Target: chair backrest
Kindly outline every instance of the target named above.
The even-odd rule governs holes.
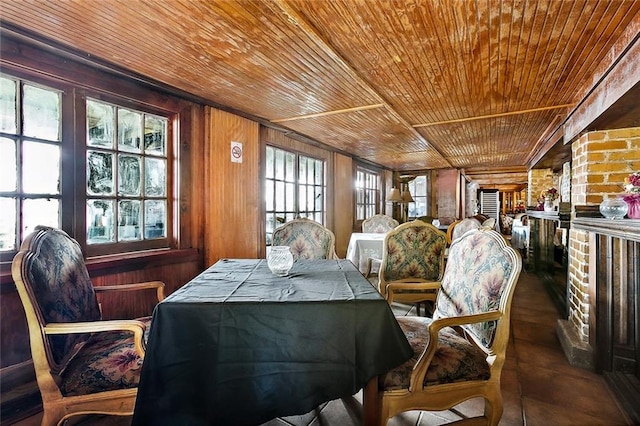
[[[433,319],[476,314],[492,311],[501,312],[501,317],[497,320],[463,326],[464,330],[474,341],[488,352],[492,351],[493,345],[507,345],[510,307],[516,282],[522,268],[522,261],[518,252],[509,246],[505,239],[495,230],[477,229],[454,241],[449,249],[447,264],[436,301]]]
[[[332,259],[337,258],[335,251],[335,237],[332,231],[328,229],[321,224],[308,218],[299,218],[290,221],[275,229],[273,233],[272,244],[275,246],[290,246],[294,259]]]
[[[365,219],[362,223],[362,231],[365,233],[385,233],[393,229],[399,225],[399,222],[391,217],[383,214],[377,214]]]
[[[461,236],[468,231],[472,229],[477,229],[482,226],[481,222],[474,218],[465,218],[456,224],[453,229],[451,235],[451,243],[457,239]]]
[[[492,217],[491,217],[482,222],[482,227],[485,227],[491,229],[495,229],[496,225],[496,219]]]
[[[417,278],[429,281],[437,281],[441,279],[444,269],[444,255],[446,247],[446,235],[431,224],[417,220],[402,224],[387,233],[384,240],[382,263],[380,268],[379,277],[381,282],[386,282],[410,278]]]
[[[43,339],[42,326],[51,323],[63,323],[101,320],[101,315],[97,299],[87,271],[79,244],[62,230],[39,225],[23,242],[20,250],[13,260],[12,269],[13,278],[26,313],[32,346],[35,340],[41,339],[52,372],[56,374],[62,371],[81,343],[88,338],[89,334],[76,334],[50,335]]]

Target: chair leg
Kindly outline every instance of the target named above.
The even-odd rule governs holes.
[[[44,409],[43,416],[41,422],[41,426],[57,426],[63,424],[64,417],[65,413],[64,409],[50,408],[52,409]]]
[[[493,426],[497,426],[501,418],[503,413],[503,409],[502,396],[499,389],[497,392],[497,394],[492,392],[494,394],[485,398],[485,405],[484,410],[488,425]]]

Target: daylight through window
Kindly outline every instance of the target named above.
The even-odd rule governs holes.
[[[133,241],[167,237],[167,119],[89,99],[87,103],[87,157],[86,167],[87,177],[86,185],[87,195],[87,244],[94,244]]]
[[[265,186],[266,214],[266,237],[267,245],[271,245],[271,236],[274,229],[288,221],[298,217],[306,217],[314,220],[324,225],[325,220],[326,193],[325,178],[325,165],[324,161],[274,147],[266,146]]]

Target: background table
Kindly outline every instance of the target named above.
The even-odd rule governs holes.
[[[382,255],[385,233],[352,233],[349,242],[346,258],[352,262],[363,274],[367,269],[367,259],[370,257],[378,259],[382,259]]]
[[[528,248],[529,238],[529,234],[530,230],[529,225],[523,225],[520,220],[515,219],[513,223],[511,230],[511,243],[514,248],[520,249],[524,249]]]
[[[295,263],[288,277],[277,277],[268,270],[265,260],[235,260],[223,259],[160,303],[154,313],[133,419],[133,425],[238,425],[259,424],[275,417],[306,413],[323,402],[354,394],[370,380],[407,360],[413,353],[388,304],[348,260],[300,260]]]

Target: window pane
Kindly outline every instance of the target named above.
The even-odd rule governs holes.
[[[307,182],[307,167],[306,160],[304,157],[300,157],[299,162],[299,183],[302,184],[306,184]]]
[[[165,151],[167,127],[167,120],[161,118],[145,115],[145,132],[144,137],[145,153],[152,154],[164,155]]]
[[[166,161],[162,159],[152,158],[145,158],[145,196],[164,196],[166,192]]]
[[[274,205],[274,198],[273,181],[271,180],[266,180],[265,184],[265,188],[266,210],[269,211],[273,211],[275,206]]]
[[[315,176],[314,183],[317,184],[321,184],[323,181],[323,169],[322,162],[318,160],[315,160]]]
[[[284,180],[285,176],[284,153],[285,152],[281,150],[277,150],[276,152],[275,161],[275,178],[279,180]]]
[[[141,236],[140,231],[140,201],[123,200],[118,202],[118,241],[127,240],[139,240]]]
[[[114,216],[113,201],[109,200],[87,200],[87,217],[86,221],[87,225],[87,243],[90,244],[102,243],[115,241],[114,230]]]
[[[59,219],[59,206],[60,204],[58,199],[48,198],[50,199],[25,199],[22,206],[23,224],[22,235],[25,237],[34,230],[37,225],[42,225],[56,228],[60,228]]]
[[[136,196],[140,195],[141,185],[141,159],[139,156],[125,155],[118,155],[118,195],[129,196]]]
[[[315,189],[315,202],[314,209],[317,211],[322,211],[323,209],[323,204],[322,187],[316,186]]]
[[[9,250],[16,250],[16,223],[17,219],[16,210],[16,199],[14,198],[0,197],[0,251]]]
[[[286,211],[295,211],[295,184],[291,183],[287,183],[286,186],[286,195],[285,193],[286,201],[286,208],[285,206]]]
[[[90,195],[112,195],[114,190],[113,173],[113,160],[114,154],[95,151],[88,151],[87,158],[87,190]]]
[[[88,130],[87,137],[87,145],[112,148],[114,140],[114,107],[101,103],[90,100],[87,100],[87,126]]]
[[[305,185],[301,185],[298,189],[298,200],[299,198],[298,209],[300,211],[305,211],[307,210],[306,206],[307,200],[307,188]]]
[[[287,152],[286,155],[286,174],[285,179],[289,182],[294,182],[295,180],[295,154]]]
[[[142,114],[123,109],[118,109],[118,149],[135,152],[140,152],[140,143],[142,136],[142,131],[141,127],[142,121]]]
[[[276,204],[275,209],[277,211],[284,211],[285,209],[285,197],[283,196],[284,192],[284,182],[275,182],[275,187],[276,195],[275,200]]]
[[[17,167],[16,148],[15,141],[5,138],[0,138],[0,191],[16,191],[17,187]]]
[[[56,145],[25,141],[23,145],[22,182],[24,192],[42,194],[60,194],[60,147]]]
[[[145,208],[145,238],[149,239],[156,238],[161,238],[166,236],[166,205],[164,201],[156,200],[148,200],[144,202]]]
[[[24,85],[23,112],[24,116],[23,121],[23,133],[25,136],[56,141],[60,141],[60,123],[61,119],[60,102],[60,95],[58,91],[47,90],[27,85]]]
[[[17,133],[17,123],[16,91],[17,83],[13,80],[4,78],[0,78],[0,131],[15,134]]]
[[[274,149],[270,147],[266,147],[266,166],[265,175],[267,179],[273,179],[275,175],[274,174]]]

